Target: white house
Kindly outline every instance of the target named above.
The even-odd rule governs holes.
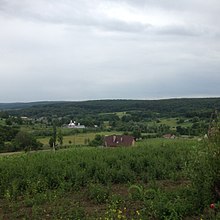
[[[80,125],[80,123],[76,123],[74,120],[74,122],[71,120],[67,127],[70,128],[82,129],[86,127],[84,125]]]

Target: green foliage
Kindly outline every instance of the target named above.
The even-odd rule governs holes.
[[[53,137],[50,137],[49,142],[49,146],[52,148],[54,144],[55,141],[54,141]]]
[[[10,141],[15,138],[15,137],[19,130],[17,128],[8,126],[4,126],[0,125],[0,139],[5,142],[6,141]]]
[[[137,200],[143,202],[145,208],[142,210],[142,214],[149,219],[174,219],[178,220],[183,218],[184,216],[189,215],[195,213],[192,196],[187,195],[193,192],[191,189],[181,187],[176,189],[175,191],[167,191],[158,186],[154,184],[155,185],[146,187],[137,185],[133,185],[129,188],[130,198],[133,200]]]
[[[60,192],[63,194],[75,190],[84,192],[89,201],[95,205],[107,205],[106,210],[102,217],[117,219],[127,218],[142,219],[183,219],[187,216],[192,216],[197,214],[207,207],[215,197],[213,190],[216,184],[220,180],[218,153],[218,146],[210,142],[198,145],[193,141],[171,140],[159,140],[150,140],[142,143],[137,147],[109,149],[90,148],[61,150],[54,154],[50,152],[41,152],[34,154],[0,158],[0,198],[11,203],[21,197],[25,197],[25,205],[33,207],[38,207],[45,204],[51,200],[51,195],[47,192]],[[64,205],[53,211],[53,217],[57,218],[65,215],[65,213],[71,217],[82,215],[81,219],[85,218],[85,213],[76,207],[73,213],[68,212]],[[127,190],[129,195],[124,201],[121,196],[116,197],[111,195],[111,186],[117,184],[123,184],[130,185]],[[83,190],[85,186],[87,190]]]
[[[57,135],[58,142],[62,147],[63,144],[63,136],[60,128]]]
[[[20,124],[18,115],[19,116],[27,115],[26,116],[32,117],[32,121],[23,121],[24,126],[21,127],[28,131],[31,129],[33,134],[41,138],[46,136],[49,137],[54,136],[53,125],[60,126],[66,124],[73,118],[82,124],[86,125],[86,129],[79,131],[76,129],[62,129],[63,136],[72,135],[76,132],[85,132],[89,131],[94,132],[106,130],[107,131],[113,131],[128,132],[138,138],[160,137],[164,134],[171,133],[175,133],[176,129],[178,134],[194,136],[195,135],[203,135],[207,129],[207,125],[209,116],[211,103],[218,100],[214,99],[193,99],[187,100],[183,99],[179,100],[162,100],[154,101],[132,100],[105,100],[101,101],[79,102],[55,103],[39,103],[33,104],[34,107],[27,108],[16,111],[11,111],[9,113],[17,117],[10,116],[8,119],[14,125]],[[181,120],[186,119],[187,123],[183,123],[179,127],[176,119],[177,115]],[[44,129],[39,129],[40,125],[44,124],[45,125]],[[58,133],[55,139],[55,136],[53,140],[58,141]],[[28,127],[32,122],[34,127]],[[94,125],[98,125],[98,127],[94,128]],[[193,112],[187,110],[189,109],[193,110]],[[188,108],[182,107],[186,105]],[[184,104],[181,107],[180,103]],[[195,117],[195,112],[198,113]],[[50,140],[47,140],[47,145]]]
[[[97,146],[103,146],[104,137],[101,135],[97,134],[93,140],[91,141],[89,141],[89,145],[94,147]]]
[[[185,119],[187,119],[188,123],[181,123],[181,127],[184,127],[177,133],[188,135],[202,135],[207,129],[208,120],[213,109],[213,108],[220,109],[220,99],[214,98],[208,98],[206,99],[181,99],[159,100],[104,100],[80,102],[39,103],[34,103],[21,106],[19,110],[8,112],[14,116],[21,116],[25,115],[32,118],[37,119],[41,118],[41,122],[51,126],[55,123],[57,127],[68,123],[69,120],[73,118],[93,131],[101,129],[132,132],[138,127],[139,132],[144,133],[156,133],[160,135],[167,133],[172,133],[176,126]],[[10,125],[13,123],[19,124],[19,117],[14,117],[13,120],[9,116]],[[34,134],[41,136],[46,135],[50,135],[48,131],[38,131]],[[193,126],[189,130],[185,127],[190,127],[193,121]],[[165,120],[168,118],[175,118],[175,120]],[[175,121],[177,116],[180,121]],[[98,125],[98,128],[94,128],[94,125]]]
[[[207,205],[214,201],[220,200],[220,195],[219,191],[220,187],[220,159],[219,161],[220,155],[220,134],[219,129],[214,128],[212,135],[208,139],[203,141],[200,145],[192,154],[192,161],[190,169],[191,179],[195,197],[194,198],[194,204],[196,204],[196,208],[202,210],[207,207]]]
[[[141,138],[141,133],[140,129],[137,128],[133,130],[132,135],[135,139],[137,139]]]
[[[11,126],[12,125],[12,121],[11,118],[7,118],[5,121],[6,125]]]
[[[35,138],[30,134],[26,132],[22,131],[21,131],[19,132],[18,132],[13,141],[13,144],[15,148],[15,151],[24,150],[37,150],[41,148],[42,146],[42,144],[35,139],[37,138]]]
[[[129,187],[129,192],[131,199],[138,200],[143,200],[144,198],[144,194],[145,194],[144,190],[142,186],[134,185],[133,185]]]
[[[101,113],[124,112],[130,112],[136,122],[139,119],[134,117],[136,113],[132,114],[135,111],[140,113],[141,117],[152,117],[159,113],[160,116],[169,117],[167,116],[175,117],[175,115],[191,117],[210,117],[210,114],[213,110],[213,108],[220,109],[220,98],[195,98],[193,99],[179,99],[157,100],[99,100],[95,101],[73,102],[42,103],[28,103],[25,105],[20,107],[21,110],[11,111],[9,112],[11,113],[22,116],[22,115],[39,117],[44,116],[49,116],[53,115],[62,116],[68,116],[66,115],[77,117],[80,115],[86,114],[89,120],[93,114]],[[11,107],[7,106],[8,110]]]
[[[183,118],[179,118],[181,119],[178,119],[177,124],[183,124],[184,123],[184,119]]]
[[[52,135],[49,140],[49,146],[54,149],[52,150],[56,150],[55,149],[57,138],[57,131],[55,123],[54,122],[53,127]],[[61,136],[60,137],[61,139]]]
[[[4,142],[0,137],[0,152],[3,152],[5,148],[5,146]]]
[[[144,203],[146,208],[144,211],[145,216],[148,216],[149,219],[169,219],[176,220],[183,219],[183,217],[187,215],[191,215],[195,212],[193,203],[189,199],[186,195],[185,189],[183,190],[179,190],[172,192],[167,192],[163,190],[159,189],[155,190],[147,190],[144,199]],[[150,194],[150,197],[147,196]]]
[[[53,134],[52,135],[54,146],[56,145],[57,137],[57,131],[55,123],[53,125]]]
[[[109,188],[106,186],[104,186],[100,184],[90,184],[88,187],[87,194],[89,199],[93,200],[95,203],[99,204],[106,203],[108,199],[110,192]]]
[[[18,193],[22,193],[26,191],[35,184],[40,181],[40,185],[44,186],[44,190],[50,189],[75,187],[76,188],[86,186],[90,181],[102,184],[115,183],[122,183],[133,182],[137,179],[145,181],[152,179],[162,180],[165,179],[179,179],[185,177],[185,165],[189,159],[190,148],[180,143],[176,142],[176,144],[164,146],[158,146],[152,147],[151,145],[143,144],[143,146],[134,148],[100,149],[95,148],[81,149],[72,149],[59,151],[55,154],[48,152],[42,152],[25,156],[11,157],[3,157],[0,161],[0,192],[3,193],[7,190],[11,191],[10,187],[12,181],[16,181]]]
[[[10,117],[9,116],[8,112],[4,111],[0,111],[0,118],[6,119]]]

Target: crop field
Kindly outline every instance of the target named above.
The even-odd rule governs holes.
[[[203,158],[206,154],[201,154],[204,144],[191,140],[172,140],[156,139],[139,143],[136,147],[124,148],[95,148],[87,147],[59,150],[55,152],[50,151],[0,157],[0,219],[7,219],[196,219],[205,216],[209,219],[218,216],[218,212],[208,209],[209,205],[213,200],[210,189],[209,163]]]

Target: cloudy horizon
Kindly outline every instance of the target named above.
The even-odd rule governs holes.
[[[197,0],[184,0],[176,2],[169,0],[70,0],[40,0],[36,1],[30,0],[0,0],[0,75],[1,79],[0,96],[0,103],[11,102],[46,101],[112,99],[153,99],[187,97],[220,97],[220,76],[219,72],[220,66],[220,2],[216,0],[205,1]]]

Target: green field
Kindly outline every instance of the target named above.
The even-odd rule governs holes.
[[[111,113],[100,113],[100,115],[103,115],[114,114],[121,118],[122,116],[126,115],[126,112],[113,112]]]
[[[126,116],[126,112],[115,112],[116,115],[120,118],[122,118],[125,114]]]
[[[84,141],[89,139],[90,141],[94,139],[96,134],[103,135],[104,135],[121,134],[120,132],[99,132],[97,133],[79,133],[72,135],[64,136],[63,139],[63,145],[86,145],[88,144]],[[46,146],[49,146],[49,141],[50,137],[45,137],[43,138],[39,138],[38,140]]]
[[[210,177],[208,158],[205,154],[200,154],[204,151],[203,143],[192,140],[175,140],[153,139],[138,143],[135,147],[121,148],[93,148],[87,147],[59,150],[55,152],[48,151],[9,156],[0,157],[0,219],[7,219],[128,219],[195,219],[211,219],[219,213],[205,210],[213,200],[210,189]]]
[[[177,118],[165,118],[167,119],[162,118],[161,120],[160,118],[160,123],[158,124],[164,124],[170,126],[172,128],[177,126],[176,119]]]
[[[177,124],[177,120],[179,119],[176,118],[161,118],[159,123],[157,124],[164,124],[169,126],[174,129],[175,127],[176,129],[176,126],[188,127],[192,126],[192,123],[188,121],[184,122],[180,124]]]

